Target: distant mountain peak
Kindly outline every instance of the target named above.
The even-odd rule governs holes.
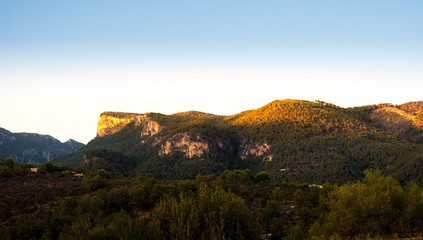
[[[34,133],[20,132],[22,133],[13,133],[3,128],[0,128],[0,158],[4,159],[9,157],[16,161],[16,162],[25,163],[41,164],[52,159],[75,151],[84,146],[85,145],[71,139],[66,142],[62,143],[57,139],[49,135]]]

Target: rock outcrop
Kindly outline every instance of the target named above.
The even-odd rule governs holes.
[[[97,137],[102,137],[113,134],[121,130],[130,123],[134,122],[135,126],[141,128],[140,139],[141,137],[141,143],[144,143],[146,139],[159,133],[163,128],[155,121],[148,117],[148,114],[130,114],[111,112],[106,112],[101,114],[99,120],[97,130]]]
[[[271,146],[266,142],[265,142],[261,144],[254,144],[250,142],[251,143],[245,143],[241,145],[241,149],[240,158],[244,160],[245,159],[249,156],[261,157],[263,158],[263,162],[267,162],[272,161],[273,156],[271,154],[267,154],[267,152],[270,148]]]
[[[141,143],[144,143],[146,139],[157,134],[162,130],[162,126],[160,126],[157,122],[153,120],[145,114],[141,115],[139,115],[136,119],[136,126],[141,126],[142,128],[140,136],[141,138]]]
[[[193,137],[195,138],[190,137],[188,133],[184,132],[184,133],[177,134],[168,139],[161,147],[159,154],[160,156],[167,155],[172,155],[176,153],[176,152],[180,152],[184,153],[187,158],[200,157],[206,153],[210,153],[211,148],[208,142],[207,142],[199,136]]]
[[[97,130],[97,137],[101,137],[112,134],[117,132],[123,128],[129,123],[134,121],[137,115],[135,114],[122,114],[110,112],[106,112],[101,114],[99,120]]]

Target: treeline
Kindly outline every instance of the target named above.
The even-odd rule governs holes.
[[[0,177],[10,177],[16,175],[24,175],[32,173],[32,174],[37,173],[41,174],[46,173],[59,174],[57,175],[64,174],[71,174],[73,169],[74,169],[80,172],[82,170],[79,168],[71,168],[64,166],[60,166],[50,163],[52,162],[47,162],[43,164],[38,166],[34,164],[22,163],[16,163],[12,158],[7,158],[6,160],[0,159]]]
[[[19,175],[24,174],[30,171],[30,168],[35,167],[35,165],[29,164],[24,163],[20,164],[17,163],[10,158],[5,159],[7,160],[0,159],[0,177],[6,177],[14,175]]]
[[[3,215],[1,220],[0,239],[370,239],[385,239],[423,236],[423,202],[422,189],[414,183],[403,187],[393,177],[385,177],[378,171],[366,171],[365,176],[361,181],[340,186],[330,184],[312,185],[301,183],[272,183],[269,174],[262,172],[256,174],[248,170],[225,171],[220,176],[210,175],[199,175],[193,180],[159,181],[150,174],[141,174],[136,178],[114,178],[105,170],[89,173],[68,188],[75,188],[74,195],[63,198],[51,198],[52,202],[60,202],[40,215],[35,213],[23,213],[18,216]],[[54,183],[67,180],[72,176],[55,176]],[[16,175],[3,180],[2,184],[7,184]],[[0,214],[2,209],[9,207],[0,203]],[[43,176],[52,176],[55,174],[46,172]]]

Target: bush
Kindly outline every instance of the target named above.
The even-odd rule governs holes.
[[[105,188],[108,184],[107,180],[102,177],[99,176],[89,177],[88,176],[83,179],[83,182],[87,190],[94,191],[100,189]]]
[[[105,170],[103,169],[102,169],[98,171],[97,174],[99,176],[105,179],[109,179],[111,178],[111,174]]]
[[[39,170],[40,169],[47,172],[52,174],[57,172],[59,173],[63,172],[67,170],[67,167],[62,166],[58,166],[51,163],[51,162],[47,162],[39,166]]]

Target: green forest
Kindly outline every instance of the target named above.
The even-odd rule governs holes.
[[[140,174],[135,177],[114,176],[104,169],[93,171],[85,171],[82,177],[74,176],[83,169],[59,166],[49,163],[38,166],[15,163],[12,159],[0,160],[0,239],[264,239],[387,239],[423,237],[423,188],[413,183],[401,184],[391,176],[385,176],[380,170],[365,170],[360,180],[343,184],[326,183],[322,185],[311,184],[303,182],[277,181],[267,172],[254,172],[248,169],[242,170],[225,170],[219,175],[197,175],[194,179],[178,180],[159,180],[150,174]],[[32,172],[31,169],[38,168],[38,172]]]

